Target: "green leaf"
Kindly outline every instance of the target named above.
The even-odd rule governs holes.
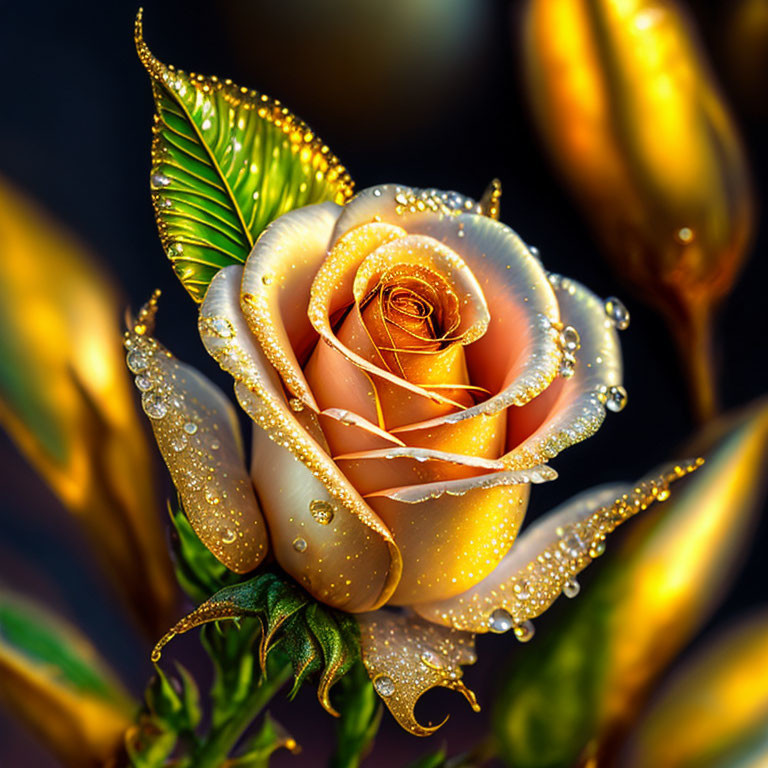
[[[437,751],[426,755],[410,764],[409,768],[443,768],[446,764],[446,755],[445,750],[442,748]]]
[[[85,637],[58,617],[20,597],[0,590],[0,698],[13,714],[37,734],[39,741],[53,751],[64,765],[104,764],[116,754],[136,707],[106,664]]]
[[[177,579],[183,590],[197,603],[203,602],[224,587],[234,585],[240,577],[220,562],[202,542],[193,529],[178,500],[176,507],[168,506],[169,515],[174,528],[172,536],[172,549],[174,557],[174,567]]]
[[[332,714],[338,714],[330,703],[330,690],[360,657],[359,629],[353,617],[316,602],[290,579],[280,574],[265,572],[247,581],[222,589],[175,625],[157,644],[152,655],[153,661],[158,661],[164,646],[177,635],[204,624],[226,620],[258,619],[261,629],[258,658],[262,669],[266,668],[271,650],[278,646],[288,655],[293,666],[295,683],[293,693],[310,674],[319,673],[318,698],[325,709]],[[216,646],[216,633],[209,630],[205,636],[211,655],[222,667],[221,674],[229,674],[223,670],[236,667],[230,662],[234,650]],[[252,643],[255,639],[251,630],[246,641]],[[231,629],[224,635],[230,637]]]
[[[348,173],[324,143],[303,123],[277,101],[227,80],[186,73],[158,61],[144,43],[141,10],[136,19],[135,38],[138,54],[151,79],[156,110],[151,169],[152,199],[162,244],[181,281],[196,301],[201,301],[214,274],[224,266],[244,262],[258,236],[270,222],[290,210],[325,201],[345,202],[352,195],[352,182]]]
[[[660,505],[635,524],[625,539],[596,568],[593,581],[583,595],[561,613],[561,622],[529,646],[518,650],[513,667],[502,679],[493,715],[494,730],[501,757],[516,768],[557,768],[591,762],[599,765],[611,763],[659,675],[694,636],[722,598],[750,536],[766,483],[765,458],[768,447],[768,399],[711,426],[689,450],[706,458],[704,466],[683,482],[671,500]]]
[[[337,747],[330,763],[330,768],[356,768],[370,751],[381,720],[383,709],[380,700],[376,694],[363,664],[359,662],[352,667],[349,673],[341,679],[336,701],[340,717],[337,727]]]

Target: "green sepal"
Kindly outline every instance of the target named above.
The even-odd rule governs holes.
[[[345,169],[314,132],[277,101],[226,80],[182,72],[157,60],[144,42],[141,10],[136,18],[135,41],[139,57],[150,77],[156,110],[153,133],[151,181],[153,205],[161,241],[178,277],[194,299],[200,303],[213,276],[223,267],[244,262],[259,235],[270,222],[288,211],[323,201],[345,202],[352,194],[353,183]]]
[[[355,620],[349,615],[329,608],[315,601],[292,581],[281,574],[265,572],[249,580],[222,589],[177,623],[158,643],[152,653],[153,661],[158,661],[163,647],[176,635],[205,624],[227,620],[257,619],[261,627],[258,655],[260,666],[265,669],[271,651],[279,645],[293,665],[295,683],[292,693],[312,674],[318,672],[318,700],[330,714],[338,715],[330,701],[330,690],[360,657],[359,631]],[[224,665],[231,652],[224,648],[212,647],[210,653]],[[210,647],[217,643],[215,632],[208,631],[205,637]],[[223,637],[228,638],[232,633],[228,630]],[[248,641],[253,642],[253,634],[249,634]]]

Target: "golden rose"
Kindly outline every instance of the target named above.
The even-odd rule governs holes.
[[[422,736],[433,731],[415,721],[414,706],[421,693],[437,685],[461,690],[475,707],[474,695],[461,683],[461,665],[474,661],[474,633],[512,631],[523,642],[533,635],[531,622],[561,594],[577,594],[576,575],[603,551],[605,537],[624,520],[666,494],[668,484],[694,467],[673,467],[631,487],[614,487],[587,494],[542,518],[511,548],[526,511],[530,485],[557,477],[546,461],[598,429],[607,409],[620,410],[625,401],[616,328],[628,321],[616,299],[605,303],[574,281],[546,273],[535,255],[511,229],[483,213],[486,208],[458,194],[385,185],[363,191],[343,207],[328,202],[285,213],[263,232],[244,266],[229,266],[216,273],[200,309],[199,327],[207,351],[234,377],[236,398],[255,423],[251,469],[246,468],[236,415],[225,395],[194,369],[178,361],[151,336],[157,301],[151,300],[127,333],[128,363],[191,526],[215,556],[234,572],[250,573],[270,550],[280,566],[316,598],[336,609],[358,614],[363,660],[379,694],[404,727]],[[174,635],[221,616],[223,603],[215,597],[180,622],[159,642],[154,654]],[[327,707],[328,677],[319,695]],[[386,604],[411,610],[376,610]]]
[[[271,548],[280,566],[322,602],[350,612],[444,600],[464,592],[490,574],[512,545],[526,511],[530,485],[557,476],[544,463],[561,449],[592,434],[602,421],[606,400],[617,410],[623,403],[617,333],[601,301],[577,283],[549,275],[512,229],[480,213],[480,206],[457,194],[385,185],[363,191],[344,207],[329,202],[282,215],[262,234],[244,266],[226,267],[214,277],[200,310],[200,328],[206,348],[235,379],[237,400],[255,422],[251,474],[258,501],[250,495],[237,449],[223,446],[223,427],[215,423],[222,447],[209,453],[221,467],[199,478],[183,447],[192,434],[174,435],[168,419],[154,419],[158,438],[192,524],[217,557],[237,572],[251,571]],[[229,424],[225,404],[217,403],[208,419]],[[147,391],[151,415],[155,392]]]

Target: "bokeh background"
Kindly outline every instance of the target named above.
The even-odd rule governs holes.
[[[584,488],[608,481],[635,478],[668,456],[694,429],[686,389],[669,333],[659,316],[634,299],[601,257],[594,235],[553,171],[532,124],[519,73],[519,4],[505,0],[394,0],[361,3],[354,0],[149,1],[145,3],[145,36],[160,59],[186,69],[226,76],[277,97],[309,123],[345,162],[359,188],[386,181],[456,190],[478,197],[494,176],[503,182],[501,218],[540,250],[546,267],[583,281],[598,294],[622,296],[632,313],[632,325],[622,336],[629,405],[620,415],[610,414],[598,436],[574,448],[554,462],[561,480],[534,490],[531,512],[535,516]],[[138,307],[155,287],[163,290],[158,335],[181,358],[199,367],[226,389],[227,384],[198,341],[194,306],[172,273],[159,243],[149,198],[149,143],[153,107],[148,80],[135,54],[132,35],[137,3],[115,0],[109,3],[2,0],[0,7],[0,71],[4,72],[0,132],[0,174],[45,208],[79,238],[121,287],[123,306]],[[765,311],[768,271],[765,214],[768,32],[754,0],[688,3],[717,77],[734,114],[746,146],[758,198],[757,235],[744,271],[718,317],[716,348],[723,409],[742,405],[765,392],[768,333]],[[146,640],[139,636],[102,580],[80,529],[4,435],[0,439],[0,582],[43,600],[84,629],[138,695],[151,670]],[[445,741],[451,754],[473,745],[488,728],[488,709],[475,716],[460,698],[433,691],[427,698],[423,713],[451,711],[451,722],[429,743],[406,735],[386,715],[369,766],[399,766]],[[330,750],[330,721],[308,688],[289,709],[279,700],[272,709],[304,748],[302,755],[276,757],[274,765],[319,766]],[[721,626],[766,600],[768,524],[762,522],[733,591],[709,624]],[[526,664],[526,651],[512,636],[479,638],[479,662],[466,676],[484,704],[491,702],[496,672],[506,664]],[[45,768],[56,764],[17,724],[0,711],[0,765]],[[206,669],[194,639],[179,639],[174,652],[204,678]],[[541,636],[557,618],[557,606],[536,625]]]

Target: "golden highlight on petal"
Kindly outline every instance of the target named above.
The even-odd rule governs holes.
[[[530,487],[524,478],[504,478],[503,472],[481,477],[380,492],[368,496],[367,501],[389,528],[402,553],[403,569],[400,581],[389,602],[396,605],[409,605],[415,602],[444,599],[463,592],[488,575],[505,555],[514,541],[526,512]],[[420,493],[416,504],[407,497]],[[451,494],[451,486],[457,489]]]
[[[216,387],[191,367],[179,362],[151,336],[158,302],[155,296],[142,310],[126,337],[128,367],[135,375],[145,414],[149,417],[158,446],[181,498],[184,511],[197,535],[206,546],[223,564],[236,573],[246,573],[254,569],[265,557],[268,547],[267,532],[245,464],[237,417],[230,403]],[[229,327],[224,319],[208,318],[207,327],[229,334]]]
[[[671,467],[650,475],[628,491],[616,497],[614,488],[598,493],[580,496],[540,520],[523,534],[507,556],[489,576],[464,593],[447,600],[413,606],[420,616],[434,622],[471,632],[498,632],[525,626],[526,622],[546,611],[559,595],[574,590],[575,576],[605,551],[605,538],[622,523],[657,500],[665,500],[669,495],[669,484],[693,471],[704,462],[696,460]]]
[[[461,666],[475,663],[474,635],[433,625],[412,615],[382,610],[358,616],[361,634],[361,648],[364,663],[376,691],[400,725],[414,735],[427,736],[439,729],[445,722],[435,725],[423,725],[416,720],[414,710],[416,703],[424,693],[438,686],[461,692],[476,712],[480,709],[475,696],[463,683]]]
[[[316,276],[312,286],[308,312],[310,321],[322,340],[336,353],[341,355],[358,369],[358,387],[364,387],[364,374],[371,375],[428,400],[450,404],[449,400],[437,393],[431,393],[352,350],[339,339],[332,326],[331,317],[353,304],[356,299],[354,285],[358,270],[368,256],[387,244],[408,237],[407,232],[400,227],[379,222],[372,222],[358,227],[337,240]],[[326,353],[319,344],[315,354]]]
[[[232,266],[220,271],[213,280],[201,309],[201,334],[207,350],[236,381],[235,392],[241,405],[256,423],[252,475],[268,521],[272,545],[280,565],[317,598],[335,607],[351,612],[371,610],[387,601],[399,581],[402,563],[399,551],[387,527],[350,484],[328,455],[297,418],[303,411],[293,411],[287,402],[277,374],[254,340],[240,310],[239,296],[242,268]],[[211,331],[210,318],[227,320],[227,332],[222,334]],[[325,514],[318,520],[317,510],[321,507],[330,510],[330,522]]]
[[[395,185],[382,185],[362,191],[346,205],[338,220],[333,238],[340,237],[373,220],[406,229],[409,234],[433,238],[461,257],[479,286],[487,306],[491,308],[489,325],[484,335],[466,348],[467,366],[473,373],[472,383],[493,394],[474,406],[406,427],[410,430],[422,430],[496,413],[512,405],[523,405],[544,390],[557,376],[563,354],[559,339],[560,314],[554,292],[541,265],[515,233],[508,227],[478,212],[468,213],[474,206],[460,206],[449,213],[425,204],[410,206],[398,201],[414,191],[409,188]],[[453,193],[444,193],[449,201]]]

